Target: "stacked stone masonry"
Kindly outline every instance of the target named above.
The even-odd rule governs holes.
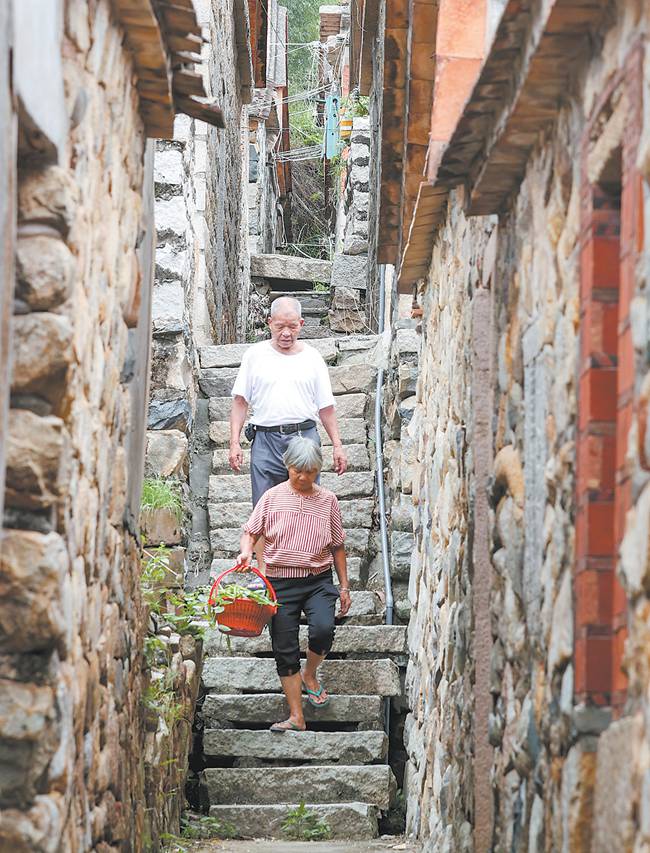
[[[146,717],[143,696],[148,683],[142,648],[148,618],[140,596],[139,499],[143,470],[153,246],[152,146],[145,141],[131,58],[109,2],[61,2],[63,31],[52,38],[42,56],[43,68],[55,69],[51,85],[61,84],[65,129],[54,152],[43,133],[39,150],[20,142],[11,391],[0,571],[1,723],[0,848],[27,852],[141,849],[178,823],[179,800],[162,797],[167,784],[178,775],[165,769],[170,753],[187,754],[188,732],[159,734]],[[186,648],[174,663],[175,678],[185,713],[191,713],[198,685],[194,651]],[[48,105],[52,116],[59,105],[52,100]]]
[[[409,636],[406,798],[408,830],[425,840],[425,850],[627,851],[646,849],[650,841],[648,816],[647,647],[647,501],[646,412],[648,403],[647,304],[648,59],[637,40],[649,23],[636,4],[621,4],[602,24],[596,53],[583,56],[565,102],[531,149],[521,183],[497,216],[467,216],[468,195],[459,189],[450,193],[447,212],[436,233],[428,276],[418,286],[423,315],[415,407],[396,456],[407,467],[412,442],[411,486],[415,540],[408,593],[413,608]],[[620,230],[608,231],[597,188],[613,192],[620,207]],[[615,248],[608,258],[605,238],[615,235]],[[475,834],[480,823],[488,832],[479,845]]]

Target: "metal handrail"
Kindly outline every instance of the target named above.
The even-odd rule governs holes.
[[[393,625],[394,603],[390,566],[386,517],[386,506],[383,467],[383,448],[381,418],[381,393],[385,372],[383,366],[378,366],[375,404],[375,443],[377,488],[379,507],[379,514],[381,549],[385,590],[385,624]],[[379,268],[380,285],[379,300],[379,335],[383,334],[385,322],[385,265],[381,264]]]

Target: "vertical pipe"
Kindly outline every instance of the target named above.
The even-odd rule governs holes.
[[[385,491],[383,468],[383,451],[381,417],[381,394],[385,372],[383,367],[379,367],[377,374],[375,405],[375,442],[377,489],[379,508],[380,536],[385,589],[385,597],[386,609],[385,622],[389,625],[393,624],[394,604],[388,546]],[[378,326],[379,334],[383,334],[385,323],[385,264],[379,266],[380,277],[379,298],[379,321]]]

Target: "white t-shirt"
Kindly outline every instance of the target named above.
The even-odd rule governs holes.
[[[269,341],[262,341],[252,346],[245,352],[231,395],[243,397],[252,408],[251,423],[260,426],[273,426],[298,423],[308,420],[318,420],[319,410],[335,404],[327,366],[319,352],[305,343],[301,352],[286,356],[276,351]]]

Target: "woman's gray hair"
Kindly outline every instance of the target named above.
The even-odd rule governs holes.
[[[293,468],[300,471],[322,470],[322,452],[320,446],[313,441],[299,435],[291,440],[283,456],[283,462],[287,468]]]

